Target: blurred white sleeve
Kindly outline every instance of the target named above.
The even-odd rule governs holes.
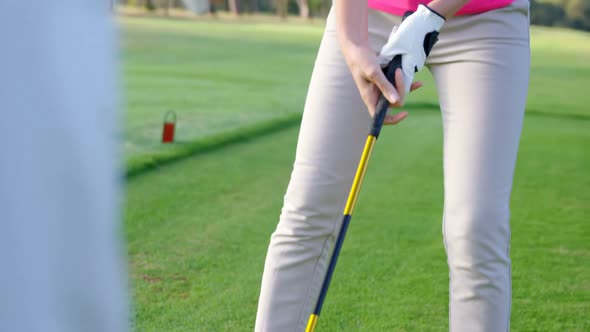
[[[69,0],[55,1],[1,0],[0,5],[0,331],[47,332],[88,332],[123,331],[127,329],[126,269],[120,231],[120,174],[118,156],[116,38],[110,10],[110,1]]]

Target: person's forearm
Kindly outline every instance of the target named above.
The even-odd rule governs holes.
[[[336,23],[336,27],[338,39],[342,48],[345,49],[349,46],[368,46],[368,17],[367,0],[335,0],[334,4]]]
[[[435,0],[427,4],[428,7],[435,11],[439,14],[446,18],[452,17],[462,7],[470,1],[468,0]]]

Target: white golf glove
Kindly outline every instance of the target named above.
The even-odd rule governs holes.
[[[432,47],[437,40],[438,33],[445,21],[445,18],[424,5],[419,5],[418,10],[405,18],[399,26],[394,27],[387,43],[382,49],[378,58],[381,66],[385,68],[396,55],[402,55],[402,67],[405,90],[408,94],[414,77],[414,73],[422,69],[426,59]]]

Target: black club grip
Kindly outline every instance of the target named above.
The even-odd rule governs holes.
[[[374,116],[373,122],[370,134],[378,138],[381,129],[386,115],[389,107],[389,102],[381,92],[378,101],[376,105],[376,112]],[[395,72],[398,68],[402,68],[402,55],[396,55],[391,61],[385,69],[383,69],[384,73],[389,82],[396,88],[395,77]],[[402,22],[414,12],[411,11],[407,11],[402,18]]]
[[[370,135],[378,137],[388,110],[390,103],[384,96],[381,92],[378,101],[376,105],[376,112],[373,119],[373,123],[371,128]],[[396,87],[395,78],[395,72],[397,69],[402,67],[402,55],[396,55],[389,64],[384,70],[385,76],[387,77],[388,81],[392,83],[394,87]]]

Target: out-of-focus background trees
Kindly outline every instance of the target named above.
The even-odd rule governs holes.
[[[531,0],[531,24],[550,26],[559,26],[590,31],[590,0]]]
[[[148,11],[154,12],[160,9],[167,14],[170,8],[175,8],[188,9],[198,14],[215,13],[219,11],[227,11],[237,15],[259,13],[275,14],[285,18],[289,15],[297,15],[305,18],[326,16],[332,3],[332,0],[118,0],[120,5],[142,8]]]
[[[326,17],[333,0],[118,0],[120,5],[142,8],[151,12],[160,11],[168,16],[170,8],[188,9],[198,14],[214,14],[220,11],[226,11],[237,15],[259,13],[274,14],[286,19],[289,15],[295,15],[303,18],[320,17]],[[531,23],[536,25],[553,26],[558,26],[590,31],[590,0],[531,0]]]

